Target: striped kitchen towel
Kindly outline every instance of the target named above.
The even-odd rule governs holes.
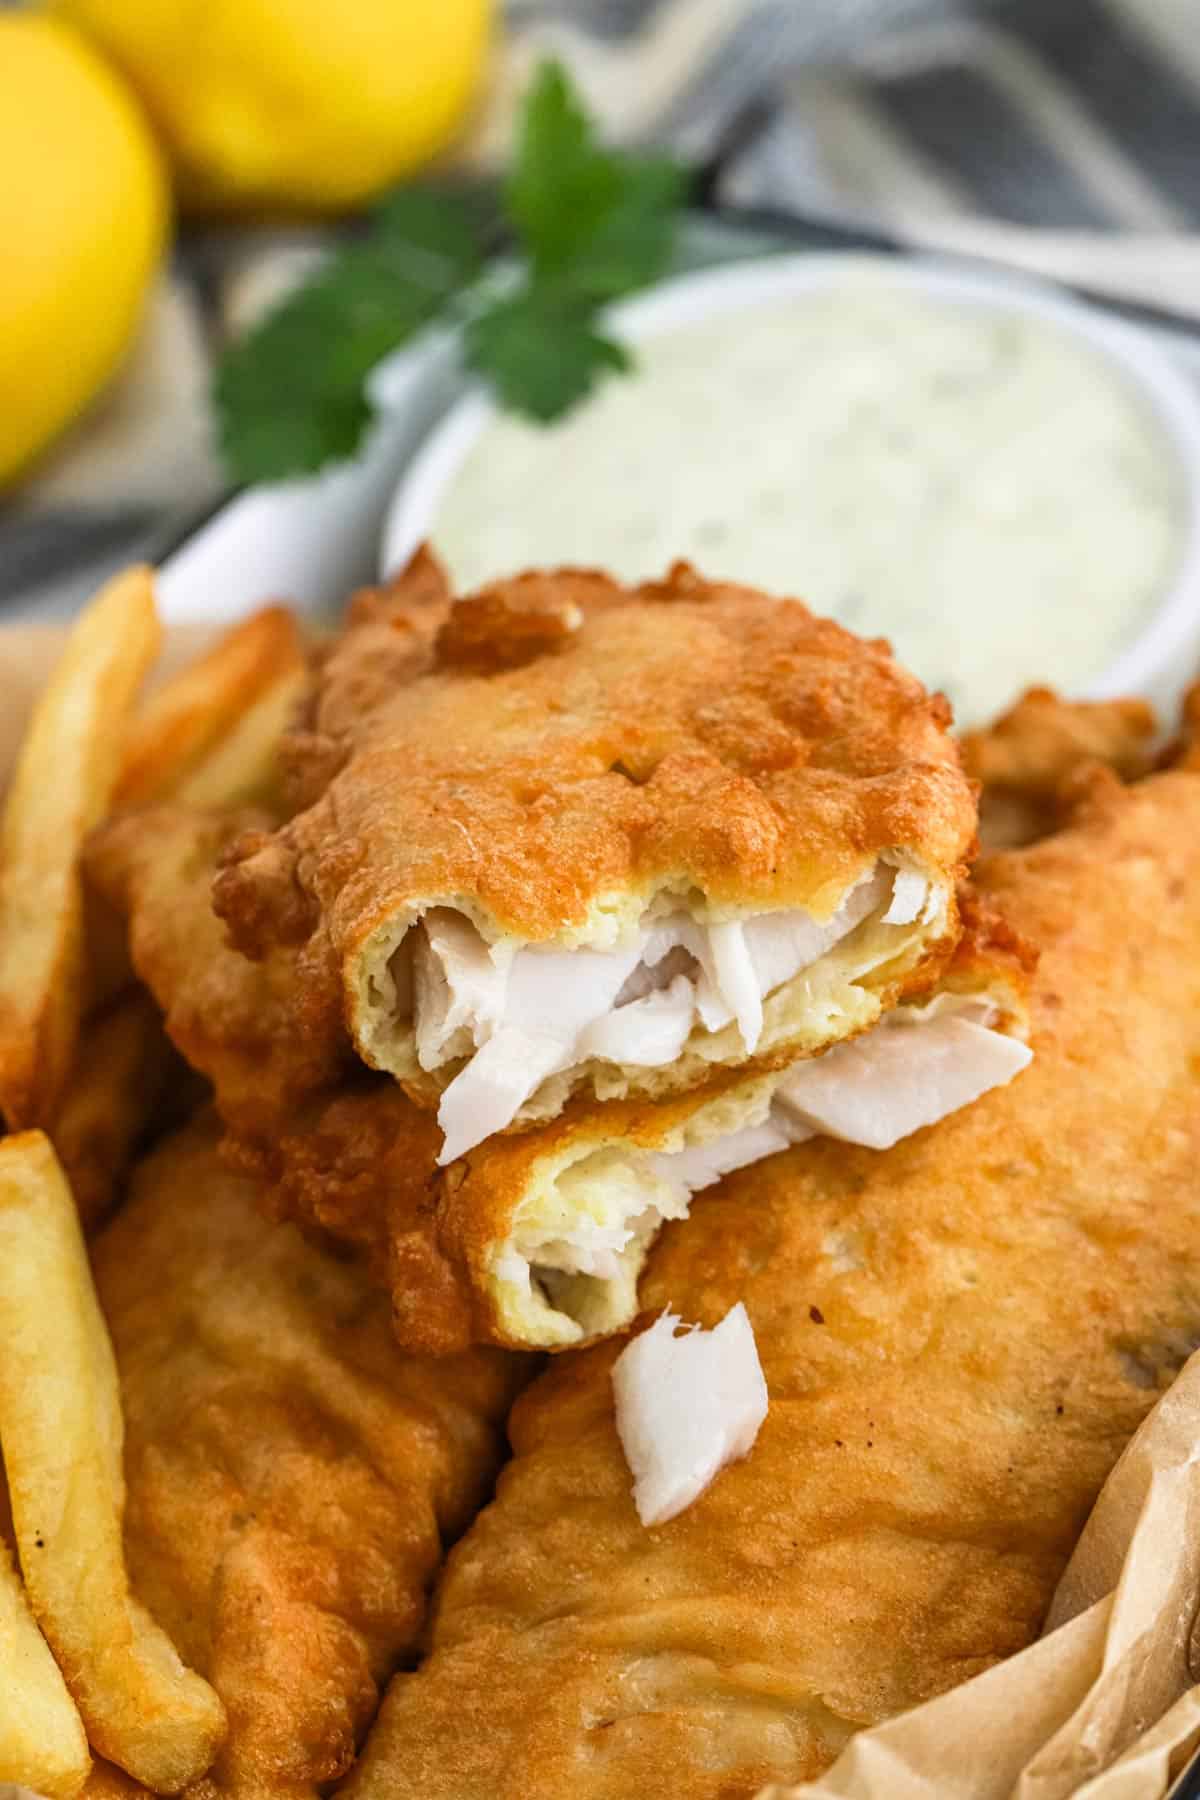
[[[615,140],[666,143],[711,170],[711,191],[721,203],[884,228],[912,243],[978,254],[1200,317],[1200,0],[763,0],[510,0],[489,93],[461,160],[473,167],[495,167],[507,153],[516,100],[541,56],[561,56]],[[206,400],[211,353],[320,254],[320,234],[213,235],[184,238],[125,376],[29,486],[0,506],[0,601],[66,610],[111,566],[157,545],[220,488]]]

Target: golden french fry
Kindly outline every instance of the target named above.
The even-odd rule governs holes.
[[[298,677],[303,667],[303,645],[294,615],[284,606],[268,606],[230,630],[208,651],[171,678],[152,696],[127,735],[124,756],[113,800],[113,811],[123,811],[178,797],[181,788],[214,753],[219,756],[228,736],[261,697],[274,691],[283,677]]]
[[[7,780],[27,724],[38,698],[58,659],[66,633],[64,627],[47,624],[15,624],[6,622],[0,637],[0,689],[5,699],[0,713],[0,793]]]
[[[0,1783],[15,1783],[56,1800],[74,1800],[86,1781],[91,1765],[83,1725],[60,1672],[35,1621],[4,1542],[0,1538]]]
[[[41,1132],[29,1132],[0,1141],[0,1437],[8,1479],[14,1530],[30,1605],[78,1706],[94,1750],[158,1793],[174,1793],[205,1773],[225,1733],[224,1708],[209,1685],[184,1666],[169,1640],[131,1593],[123,1556],[123,1425],[116,1361],[94,1288],[75,1205],[51,1145]]]
[[[67,637],[60,660],[33,712],[12,778],[0,826],[0,1110],[12,1129],[51,1121],[71,1062],[84,995],[82,903],[79,851],[86,834],[107,812],[125,728],[139,685],[158,648],[160,635],[150,570],[140,566],[114,578],[83,613]]]
[[[55,1149],[67,1176],[85,1233],[91,1232],[111,1210],[119,1183],[161,1098],[174,1057],[157,1009],[142,989],[129,991],[84,1026],[70,1081],[52,1133]]]
[[[281,737],[292,717],[307,681],[303,666],[284,671],[232,727],[227,737],[182,780],[172,799],[197,810],[225,810],[254,803],[269,803],[274,799],[280,771],[278,755]]]

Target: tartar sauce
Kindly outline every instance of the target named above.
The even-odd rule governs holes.
[[[463,586],[531,565],[571,562],[602,566],[625,578],[651,577],[682,556],[711,576],[739,579],[805,600],[863,634],[889,636],[901,661],[952,698],[960,723],[990,717],[1035,680],[1078,693],[1130,643],[1163,593],[1178,551],[1181,517],[1175,462],[1158,424],[1131,384],[1085,343],[1038,317],[929,299],[882,280],[861,279],[840,289],[739,309],[641,341],[635,375],[611,381],[566,419],[548,429],[501,417],[488,424],[444,498],[431,535]]]

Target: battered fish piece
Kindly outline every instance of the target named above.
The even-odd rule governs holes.
[[[168,1030],[184,1055],[213,1081],[232,1161],[261,1180],[275,1210],[366,1248],[379,1281],[391,1290],[397,1339],[409,1349],[443,1354],[479,1341],[553,1350],[626,1327],[637,1311],[637,1283],[647,1252],[665,1218],[685,1217],[692,1195],[721,1177],[820,1131],[882,1148],[1018,1074],[1025,1065],[1027,947],[968,892],[960,902],[966,929],[936,995],[896,1006],[872,1029],[815,1057],[761,1075],[727,1070],[700,1089],[662,1102],[572,1100],[558,1119],[525,1133],[493,1138],[447,1169],[438,1167],[439,1134],[434,1115],[415,1106],[390,1078],[363,1071],[346,1044],[343,1065],[322,1070],[307,1060],[305,1024],[290,1010],[297,991],[284,948],[253,964],[225,945],[208,901],[209,873],[237,822],[167,811],[127,819],[106,830],[91,848],[91,873],[129,917],[132,960],[165,1011]]]
[[[365,1247],[391,1294],[397,1336],[407,1347],[437,1353],[476,1340],[555,1350],[621,1330],[635,1318],[642,1267],[665,1220],[686,1218],[694,1196],[727,1174],[820,1133],[883,1148],[1018,1076],[1032,1058],[1024,1040],[1028,948],[972,902],[973,925],[938,992],[923,1005],[899,1005],[870,1031],[824,1054],[760,1076],[730,1072],[701,1090],[666,1102],[573,1100],[558,1119],[527,1133],[491,1140],[444,1171],[436,1167],[437,1133],[431,1117],[384,1079],[349,1085],[258,1139],[233,1134],[227,1144],[236,1160],[269,1182],[282,1210]]]
[[[282,946],[252,963],[232,950],[210,903],[211,882],[222,850],[235,837],[262,826],[264,816],[249,810],[227,815],[200,813],[169,806],[129,815],[102,826],[85,849],[85,870],[90,888],[127,923],[134,969],[163,1011],[168,1034],[189,1064],[212,1083],[222,1117],[248,1135],[274,1132],[282,1121],[358,1065],[342,1023],[337,984],[300,984],[295,949]]]
[[[430,1364],[402,1356],[391,1337],[387,1308],[352,1262],[336,1259],[262,1218],[249,1185],[221,1167],[212,1123],[202,1122],[160,1148],[135,1177],[130,1200],[94,1245],[96,1281],[119,1363],[126,1428],[126,1551],[133,1587],[185,1656],[204,1670],[228,1709],[229,1736],[209,1776],[188,1791],[194,1800],[310,1796],[346,1772],[388,1676],[419,1644],[429,1588],[447,1540],[459,1533],[485,1499],[501,1453],[504,1415],[523,1374],[524,1361],[492,1350]]]
[[[658,1241],[641,1288],[647,1318],[666,1307],[711,1327],[739,1300],[749,1311],[769,1391],[770,1409],[749,1457],[723,1471],[689,1510],[653,1530],[640,1527],[614,1425],[610,1372],[621,1341],[558,1358],[517,1404],[509,1429],[514,1452],[493,1502],[451,1556],[435,1607],[428,1661],[395,1680],[341,1800],[532,1800],[569,1793],[578,1800],[742,1800],[767,1782],[813,1778],[852,1734],[974,1675],[1032,1640],[1087,1513],[1121,1448],[1200,1337],[1200,1105],[1200,779],[1180,772],[1127,788],[1098,775],[1076,823],[1038,846],[984,858],[980,885],[1043,950],[1032,998],[1035,1060],[1020,1081],[880,1156],[819,1139],[726,1180]]]
[[[956,941],[954,887],[975,834],[975,803],[948,733],[949,709],[897,666],[882,641],[863,642],[793,601],[703,579],[682,563],[663,581],[626,589],[595,571],[532,572],[452,603],[436,566],[424,557],[388,593],[359,600],[317,683],[310,725],[291,746],[299,813],[280,829],[235,844],[214,888],[216,906],[246,956],[303,941],[300,978],[323,989],[333,971],[359,1057],[398,1079],[415,1103],[438,1110],[446,1164],[496,1133],[557,1117],[574,1091],[599,1099],[668,1097],[695,1089],[724,1068],[772,1069],[867,1029],[895,1002],[931,986]]]
[[[113,1765],[98,1759],[93,1762],[92,1768],[81,1794],[80,1800],[141,1800],[149,1795],[151,1791]]]
[[[1088,702],[1067,701],[1047,687],[1033,687],[989,727],[965,734],[960,742],[965,769],[981,784],[980,836],[988,848],[1012,847],[1031,842],[1055,829],[1070,808],[1070,783],[1082,768],[1095,761],[1114,770],[1125,782],[1140,779],[1153,768],[1152,742],[1158,729],[1154,712],[1146,702],[1134,698]]]

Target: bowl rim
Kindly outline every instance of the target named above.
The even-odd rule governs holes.
[[[1023,314],[1055,325],[1090,346],[1140,395],[1174,457],[1183,517],[1175,564],[1159,604],[1121,654],[1082,690],[1083,699],[1102,699],[1152,692],[1172,675],[1180,685],[1179,660],[1200,651],[1200,390],[1144,326],[1111,316],[1092,303],[1026,272],[982,266],[943,255],[913,254],[900,259],[879,251],[779,252],[672,277],[608,312],[608,327],[633,341],[724,313],[752,312],[756,306],[827,287],[866,271],[894,285],[964,305]],[[449,408],[411,460],[387,507],[380,538],[380,571],[385,576],[403,564],[431,530],[441,500],[479,436],[500,411],[485,389],[475,382]]]

